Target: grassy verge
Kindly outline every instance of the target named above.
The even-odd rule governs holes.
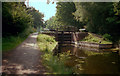
[[[7,38],[2,38],[2,52],[6,52],[11,50],[16,47],[21,43],[27,38],[27,36],[25,37],[18,37],[20,36],[17,37],[11,36]]]
[[[100,38],[91,34],[90,32],[89,35],[85,37],[82,41],[94,43],[106,44],[112,44],[112,42],[105,40],[102,38]],[[102,43],[100,43],[100,42],[101,42]]]
[[[43,34],[39,34],[37,39],[39,48],[41,51],[44,51],[47,47],[48,51],[52,51],[55,47],[57,44],[57,42],[55,41],[53,36],[51,36]]]
[[[44,54],[42,56],[44,65],[51,71],[54,73],[52,74],[71,74],[72,73],[72,69],[68,67],[65,66],[64,63],[65,65],[65,60],[69,58],[67,53],[59,54],[59,58],[58,55],[53,55],[53,54],[52,50],[56,47],[57,43],[54,39],[54,37],[43,34],[41,34],[39,35],[37,41],[38,39],[38,44],[39,48]]]

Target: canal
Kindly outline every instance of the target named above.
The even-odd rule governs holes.
[[[66,60],[64,64],[67,68],[68,67],[72,68],[74,73],[77,74],[120,74],[120,56],[118,52],[120,51],[113,51],[104,49],[104,50],[94,48],[82,47],[77,47],[74,45],[58,45],[57,47],[58,49],[54,51],[54,54],[58,54],[56,55],[60,54],[65,53],[69,56]]]

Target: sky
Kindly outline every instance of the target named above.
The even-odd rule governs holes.
[[[43,18],[45,21],[52,17],[53,16],[55,16],[56,10],[56,3],[52,4],[52,3],[51,1],[48,5],[47,2],[47,0],[45,1],[46,0],[42,1],[34,1],[33,3],[33,0],[29,0],[29,6],[31,6],[35,8],[37,10],[39,10],[39,12],[43,13],[45,17]]]

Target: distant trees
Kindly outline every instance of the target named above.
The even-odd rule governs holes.
[[[57,25],[56,24],[56,18],[57,17],[53,16],[48,20],[46,22],[46,27],[50,29],[55,29],[59,26]],[[57,27],[56,28],[56,26],[57,26]]]
[[[28,13],[32,15],[33,19],[33,27],[37,29],[38,28],[43,27],[43,21],[45,20],[41,19],[44,17],[44,14],[40,13],[39,11],[32,7],[31,7],[29,8],[28,9]]]
[[[72,2],[59,2],[58,1],[57,5],[56,9],[57,7],[56,20],[60,23],[62,24],[60,25],[73,26],[74,26],[79,28],[81,26],[79,22],[80,21],[78,21],[74,18],[75,16],[73,14],[76,10],[75,4]]]
[[[56,15],[46,22],[48,26],[51,27],[69,26],[73,26],[79,28],[86,28],[87,31],[102,35],[107,34],[110,36],[111,36],[113,37],[108,39],[110,39],[114,42],[119,40],[120,36],[120,29],[119,31],[120,27],[120,2],[114,2],[116,3],[112,2],[58,2],[57,5],[57,11]],[[48,25],[49,23],[51,26]]]
[[[81,27],[82,27],[81,23],[77,20],[76,20],[74,15],[72,14],[76,11],[75,4],[72,2],[59,2],[58,1],[57,5],[56,9],[57,7],[57,11],[55,15],[56,16],[51,17],[46,23],[48,28],[53,29],[54,29],[58,28],[63,30],[64,28],[64,27],[68,26],[72,26],[80,28]]]
[[[56,18],[56,16],[52,16],[50,19],[45,22],[47,28],[50,29],[55,29],[59,28],[59,29],[64,25],[60,25],[62,24],[58,22]]]

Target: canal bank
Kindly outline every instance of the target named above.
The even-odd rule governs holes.
[[[81,46],[86,47],[90,47],[102,49],[109,49],[115,47],[113,43],[112,45],[112,42],[104,40],[104,38],[102,36],[91,33],[86,32],[82,32],[78,33],[77,32],[73,34],[73,38],[72,39],[73,43],[77,45],[78,47]]]
[[[108,49],[113,48],[113,44],[105,44],[93,43],[80,41],[80,42],[77,43],[78,46],[90,47],[102,49]]]
[[[113,48],[117,47],[118,48],[117,46],[119,45],[111,44],[113,43],[109,41],[102,37],[102,36],[91,33],[85,32],[69,32],[71,31],[67,32],[61,31],[57,31],[57,34],[56,32],[52,32],[44,33],[42,34],[46,34],[51,36],[55,36],[55,40],[58,41],[59,44],[74,44],[79,46],[83,46],[96,48],[105,49]]]
[[[48,53],[45,53],[43,56],[45,64],[47,64],[47,67],[53,71],[54,71],[54,74],[74,74],[72,73],[77,74],[120,74],[119,69],[119,61],[120,63],[119,57],[120,57],[118,53],[118,50],[117,52],[109,50],[110,49],[105,50],[107,49],[102,50],[98,48],[92,48],[80,46],[78,48],[78,46],[74,44],[70,45],[65,44],[65,45],[58,44],[54,50]],[[46,50],[48,51],[47,47]],[[105,68],[107,69],[104,69]]]
[[[42,57],[42,62],[49,72],[50,73],[45,73],[48,74],[72,74],[73,72],[71,68],[65,66],[64,64],[66,60],[67,58],[68,60],[68,55],[65,55],[69,53],[59,54],[59,58],[57,53],[57,55],[54,54],[53,50],[56,50],[57,52],[57,48],[55,47],[57,47],[57,43],[54,38],[55,38],[55,37],[43,34],[39,34],[38,37],[38,42],[39,50],[43,53],[41,57]]]
[[[108,50],[104,49],[105,50],[96,48],[83,47],[82,45],[82,47],[78,47],[74,45],[61,45],[59,46],[58,44],[58,47],[59,49],[54,50],[54,53],[59,53],[54,55],[58,56],[60,59],[61,57],[57,55],[59,55],[65,53],[66,53],[67,57],[69,58],[65,60],[64,65],[67,67],[72,68],[72,70],[74,74],[120,74],[119,69],[120,56],[119,56],[118,52],[113,51],[106,49]]]

